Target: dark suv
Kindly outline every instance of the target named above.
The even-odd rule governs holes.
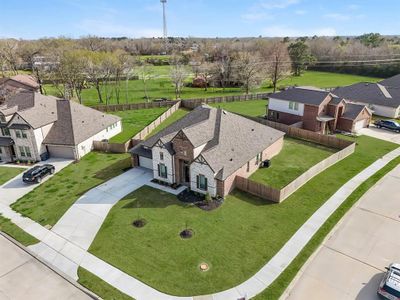
[[[380,120],[376,122],[375,123],[376,127],[380,128],[384,128],[395,131],[400,133],[400,124],[395,121],[389,120]]]
[[[30,183],[40,183],[44,177],[45,177],[50,174],[54,174],[55,170],[54,166],[50,164],[44,164],[46,165],[37,166],[33,167],[23,174],[23,182]]]

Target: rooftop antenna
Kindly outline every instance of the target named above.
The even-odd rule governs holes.
[[[167,0],[160,0],[161,4],[162,2],[163,12],[163,37],[165,44],[165,53],[167,50],[167,36],[168,38],[167,29],[166,10],[166,6]]]

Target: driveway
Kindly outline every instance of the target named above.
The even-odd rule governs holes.
[[[376,295],[376,291],[386,267],[392,262],[400,262],[400,241],[399,237],[400,227],[400,203],[399,199],[400,185],[400,166],[398,166],[364,195],[356,205],[346,216],[320,248],[302,269],[298,276],[282,298],[291,300],[300,299],[353,299],[372,300],[379,299]]]
[[[365,135],[377,138],[391,142],[395,143],[400,144],[400,133],[395,132],[385,129],[380,129],[372,125],[368,128],[364,128],[359,131],[359,134]]]
[[[80,289],[63,278],[0,234],[0,299],[8,300],[31,299],[47,299],[72,300],[70,299],[84,300],[93,299]]]
[[[8,206],[10,205],[31,191],[39,185],[37,184],[27,184],[22,181],[23,174],[21,173],[9,181],[0,186],[0,203]],[[38,163],[35,165],[51,164],[55,166],[55,171],[56,173],[60,171],[67,166],[72,163],[72,160],[60,159],[50,159],[46,161]],[[41,183],[41,184],[50,178],[53,176],[46,176]],[[13,166],[1,165],[4,167],[11,167]]]

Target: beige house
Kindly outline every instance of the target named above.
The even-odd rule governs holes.
[[[27,75],[20,74],[14,76],[10,78],[0,78],[0,104],[4,102],[6,98],[22,91],[28,91],[37,92],[39,89],[39,85],[34,77]]]
[[[32,92],[21,92],[7,99],[6,103],[0,107],[0,161],[4,162],[25,161],[33,162],[43,160],[49,157],[55,157],[73,159],[79,159],[92,150],[94,141],[108,139],[121,132],[121,121],[119,117],[102,113],[74,102]]]
[[[284,133],[241,116],[204,105],[195,109],[184,117],[152,137],[136,146],[131,150],[134,166],[139,166],[153,170],[154,179],[172,185],[186,185],[193,191],[214,196],[226,196],[233,189],[236,176],[248,177],[259,168],[261,163],[279,153],[283,145]]]

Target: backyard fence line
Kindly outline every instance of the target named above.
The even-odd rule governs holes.
[[[339,149],[340,150],[312,167],[291,182],[281,189],[277,189],[270,186],[269,185],[256,182],[247,178],[237,176],[235,179],[235,187],[243,191],[259,197],[263,199],[279,203],[286,199],[311,179],[333,165],[354,153],[355,149],[355,142],[340,139],[334,136],[327,136],[299,128],[293,127],[283,124],[263,119],[250,117],[252,119],[260,123],[284,132],[291,137],[306,140],[329,147]]]
[[[156,119],[148,125],[133,137],[128,140],[127,142],[123,143],[112,143],[105,141],[93,141],[93,149],[97,151],[105,152],[118,153],[125,153],[129,151],[132,147],[136,145],[143,140],[158,126],[169,117],[179,109],[181,105],[181,101],[177,101],[177,102]]]
[[[181,100],[181,107],[189,109],[193,109],[203,104],[221,103],[228,102],[246,101],[253,100],[267,99],[270,93],[256,93],[254,94],[244,95],[228,96],[205,98],[201,98],[189,99]],[[103,112],[109,112],[129,110],[134,110],[152,108],[164,107],[168,106],[172,106],[179,102],[179,100],[173,100],[169,101],[157,101],[138,103],[119,104],[107,105],[102,105],[92,106],[92,108]]]

